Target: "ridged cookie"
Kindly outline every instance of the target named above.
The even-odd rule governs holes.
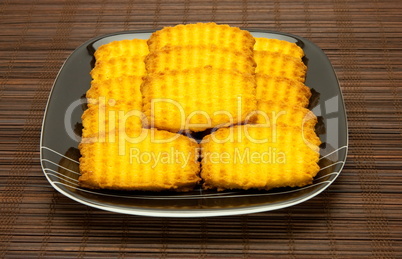
[[[131,105],[133,109],[137,109],[141,110],[142,102],[142,95],[140,89],[140,87],[143,81],[143,78],[138,76],[121,76],[123,77],[113,78],[105,80],[91,81],[91,87],[86,93],[86,97],[88,101],[88,106],[100,104],[98,103],[112,105],[117,102],[123,102],[130,106]]]
[[[125,40],[115,41],[105,44],[101,46],[95,51],[94,56],[97,61],[102,60],[106,61],[112,58],[121,57],[121,56],[126,57],[130,57],[137,56],[141,57],[146,56],[149,52],[147,42],[147,40],[139,39],[134,39],[130,40]]]
[[[148,41],[149,50],[151,52],[159,50],[168,45],[172,46],[195,45],[213,45],[240,51],[244,49],[252,50],[255,43],[255,40],[250,33],[237,27],[233,27],[226,25],[219,25],[215,23],[197,23],[195,24],[189,24],[185,25],[181,24],[173,27],[165,27],[162,29],[153,33]]]
[[[212,45],[187,45],[185,46],[167,46],[157,51],[150,53],[145,60],[147,73],[157,73],[172,70],[183,70],[193,68],[199,68],[206,67],[219,68],[231,70],[236,70],[240,72],[253,74],[255,71],[256,64],[253,57],[253,51],[246,49],[242,51],[237,51]]]
[[[140,77],[145,76],[146,72],[145,68],[144,59],[146,57],[138,56],[129,57],[121,56],[123,57],[118,57],[107,60],[100,60],[96,62],[95,66],[90,73],[94,81],[103,80],[107,80],[113,78],[117,78],[123,76],[138,76]]]
[[[255,123],[259,124],[263,124],[268,126],[281,125],[288,125],[288,126],[304,128],[308,127],[314,129],[317,122],[317,117],[308,109],[304,108],[273,101],[265,101],[259,100],[257,106],[258,114]]]
[[[311,92],[309,87],[298,81],[282,77],[264,75],[264,74],[257,73],[256,76],[256,96],[257,100],[273,101],[282,102],[294,106],[307,107],[309,103],[309,99],[311,96]]]
[[[282,40],[277,39],[259,38],[255,38],[256,42],[254,46],[254,50],[257,51],[264,51],[277,52],[297,58],[301,59],[304,55],[303,51],[297,44]]]
[[[256,110],[255,87],[255,78],[251,75],[223,69],[201,68],[151,75],[146,78],[142,87],[143,99],[144,106],[143,111],[147,115],[152,126],[161,129],[177,132],[183,130],[189,130],[197,132],[210,128],[227,126],[233,124],[243,122],[249,119],[250,113]]]
[[[260,127],[253,125],[247,125],[220,129],[204,138],[201,144],[202,150],[202,169],[201,176],[204,180],[204,188],[221,190],[230,189],[260,189],[267,190],[280,187],[301,187],[312,183],[314,177],[320,169],[317,163],[319,158],[319,154],[316,149],[310,148],[304,141],[301,133],[295,128],[283,126],[278,126],[274,132],[271,128]]]
[[[81,187],[93,189],[133,190],[144,191],[161,191],[165,190],[182,191],[190,191],[200,180],[199,175],[198,149],[199,145],[194,141],[184,136],[164,131],[160,131],[155,129],[143,129],[137,132],[137,138],[129,139],[120,139],[119,141],[93,142],[84,142],[80,143],[79,148],[82,155],[80,159],[80,170],[81,174],[79,181]]]
[[[147,125],[146,117],[141,110],[141,103],[128,104],[123,101],[118,101],[113,105],[93,105],[85,110],[81,118],[83,127],[82,134],[83,139],[96,135],[100,137],[113,138],[116,136],[118,131],[123,131],[136,129],[140,129],[143,125]]]
[[[257,65],[256,69],[256,73],[264,74],[274,76],[284,77],[303,82],[305,81],[306,72],[307,68],[305,64],[299,59],[280,53],[276,52],[264,51],[254,51],[254,58]]]

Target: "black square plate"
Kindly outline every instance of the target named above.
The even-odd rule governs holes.
[[[306,85],[312,88],[313,96],[310,102],[310,108],[319,117],[321,126],[318,130],[319,137],[323,143],[320,150],[321,157],[319,163],[321,170],[315,178],[314,183],[302,188],[282,188],[269,191],[227,191],[223,192],[205,191],[200,188],[188,193],[159,193],[100,191],[83,189],[78,186],[79,168],[79,152],[77,148],[81,138],[80,134],[81,118],[84,109],[85,95],[90,86],[91,77],[89,73],[93,67],[94,62],[93,51],[101,45],[117,40],[138,38],[147,40],[153,31],[129,31],[105,35],[89,40],[74,51],[65,62],[56,79],[50,94],[43,122],[41,137],[41,164],[45,175],[52,186],[66,196],[78,202],[97,208],[120,213],[139,215],[170,217],[200,217],[245,214],[279,209],[301,203],[317,195],[327,188],[337,178],[343,167],[346,159],[348,146],[348,130],[344,102],[337,78],[330,62],[322,50],[310,41],[298,36],[270,31],[250,30],[253,36],[279,39],[294,42],[304,49],[305,55],[303,60],[308,67],[306,79]]]

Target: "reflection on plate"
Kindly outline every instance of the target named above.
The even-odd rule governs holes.
[[[222,192],[206,191],[200,188],[188,193],[172,193],[130,192],[89,190],[78,187],[79,167],[79,152],[77,148],[80,141],[81,123],[81,115],[86,106],[83,97],[90,86],[91,77],[89,73],[93,66],[94,60],[92,53],[97,47],[115,40],[130,39],[136,38],[148,39],[152,31],[121,32],[98,37],[83,44],[72,53],[59,72],[50,95],[43,122],[41,138],[41,164],[46,177],[53,187],[60,192],[70,198],[86,205],[110,211],[136,215],[175,217],[200,217],[244,214],[278,209],[298,204],[315,196],[327,188],[337,177],[342,169],[346,159],[348,144],[348,135],[345,109],[341,92],[335,73],[326,55],[315,45],[306,39],[293,35],[266,31],[250,30],[254,37],[274,38],[294,42],[304,49],[305,55],[303,60],[308,66],[306,85],[312,88],[313,95],[310,101],[310,108],[319,118],[317,133],[323,143],[320,150],[320,171],[311,185],[300,188],[282,188],[269,191],[226,191]]]

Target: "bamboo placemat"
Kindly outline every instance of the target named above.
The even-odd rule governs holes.
[[[277,258],[402,258],[401,186],[402,180],[402,4],[398,1],[348,1],[344,0],[322,1],[205,1],[197,0],[175,1],[142,1],[124,0],[115,1],[8,0],[0,2],[0,131],[0,210],[0,257],[13,258],[103,257],[174,258],[216,258],[220,257]],[[72,51],[86,40],[101,34],[125,30],[153,29],[174,24],[211,21],[249,28],[257,28],[291,33],[307,38],[322,48],[331,60],[340,81],[346,104],[350,132],[348,161],[341,175],[329,189],[311,200],[293,207],[276,211],[239,216],[197,219],[154,218],[122,215],[90,208],[69,199],[55,191],[45,179],[39,163],[39,139],[43,114],[50,88],[63,62]]]

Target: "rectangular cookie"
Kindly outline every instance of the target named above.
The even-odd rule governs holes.
[[[307,107],[309,104],[309,100],[311,96],[311,92],[309,87],[298,81],[283,77],[265,75],[263,74],[257,73],[255,77],[256,77],[256,96],[257,100],[269,101],[273,101],[285,103],[294,106]]]
[[[133,39],[131,40],[126,40],[114,41],[107,44],[102,45],[95,51],[94,56],[97,61],[103,60],[104,61],[108,60],[112,58],[121,57],[132,57],[136,56],[141,57],[148,55],[149,51],[147,43],[147,40],[139,39]]]
[[[254,76],[234,71],[207,67],[205,68],[199,68],[148,75],[144,82],[142,89],[144,100],[143,110],[152,126],[161,129],[177,132],[185,130],[190,130],[196,132],[203,131],[210,128],[227,126],[249,120],[251,115],[256,108],[255,87],[255,81]]]
[[[300,128],[279,125],[274,128],[261,127],[258,125],[243,125],[229,128],[222,128],[205,137],[202,141],[201,145],[202,149],[202,169],[201,176],[204,180],[204,188],[221,190],[230,189],[256,189],[267,190],[280,187],[301,187],[312,183],[313,177],[319,172],[319,167],[317,164],[319,158],[318,147],[315,143],[308,143],[310,139],[317,138],[314,132],[308,132],[302,133]]]
[[[117,141],[84,141],[78,146],[82,155],[80,159],[80,169],[81,175],[79,179],[80,186],[85,188],[96,189],[151,191],[162,191],[166,190],[179,191],[190,191],[200,180],[199,175],[198,149],[199,145],[193,140],[185,136],[155,129],[142,129],[131,133],[131,137],[120,135]]]
[[[277,52],[297,58],[301,59],[304,55],[304,52],[297,44],[282,40],[277,39],[259,38],[255,38],[256,42],[254,46],[254,50],[257,51],[264,51]]]
[[[213,45],[240,51],[244,49],[252,50],[255,43],[255,40],[249,31],[239,29],[238,27],[232,27],[228,25],[219,25],[215,23],[198,23],[194,24],[189,24],[185,25],[181,24],[173,27],[165,27],[162,29],[153,33],[148,41],[149,50],[151,52],[159,50],[168,45],[173,46],[198,45]]]
[[[161,49],[150,53],[145,60],[147,73],[159,73],[174,70],[182,70],[194,68],[200,68],[207,67],[223,69],[234,70],[245,73],[254,74],[256,65],[253,56],[253,51],[248,49],[242,51],[238,51],[209,44],[207,45],[196,45],[174,46],[166,46]]]
[[[300,59],[289,56],[278,52],[262,51],[254,51],[254,58],[257,65],[255,73],[258,73],[272,76],[276,76],[289,78],[304,83],[306,74],[307,67]]]

